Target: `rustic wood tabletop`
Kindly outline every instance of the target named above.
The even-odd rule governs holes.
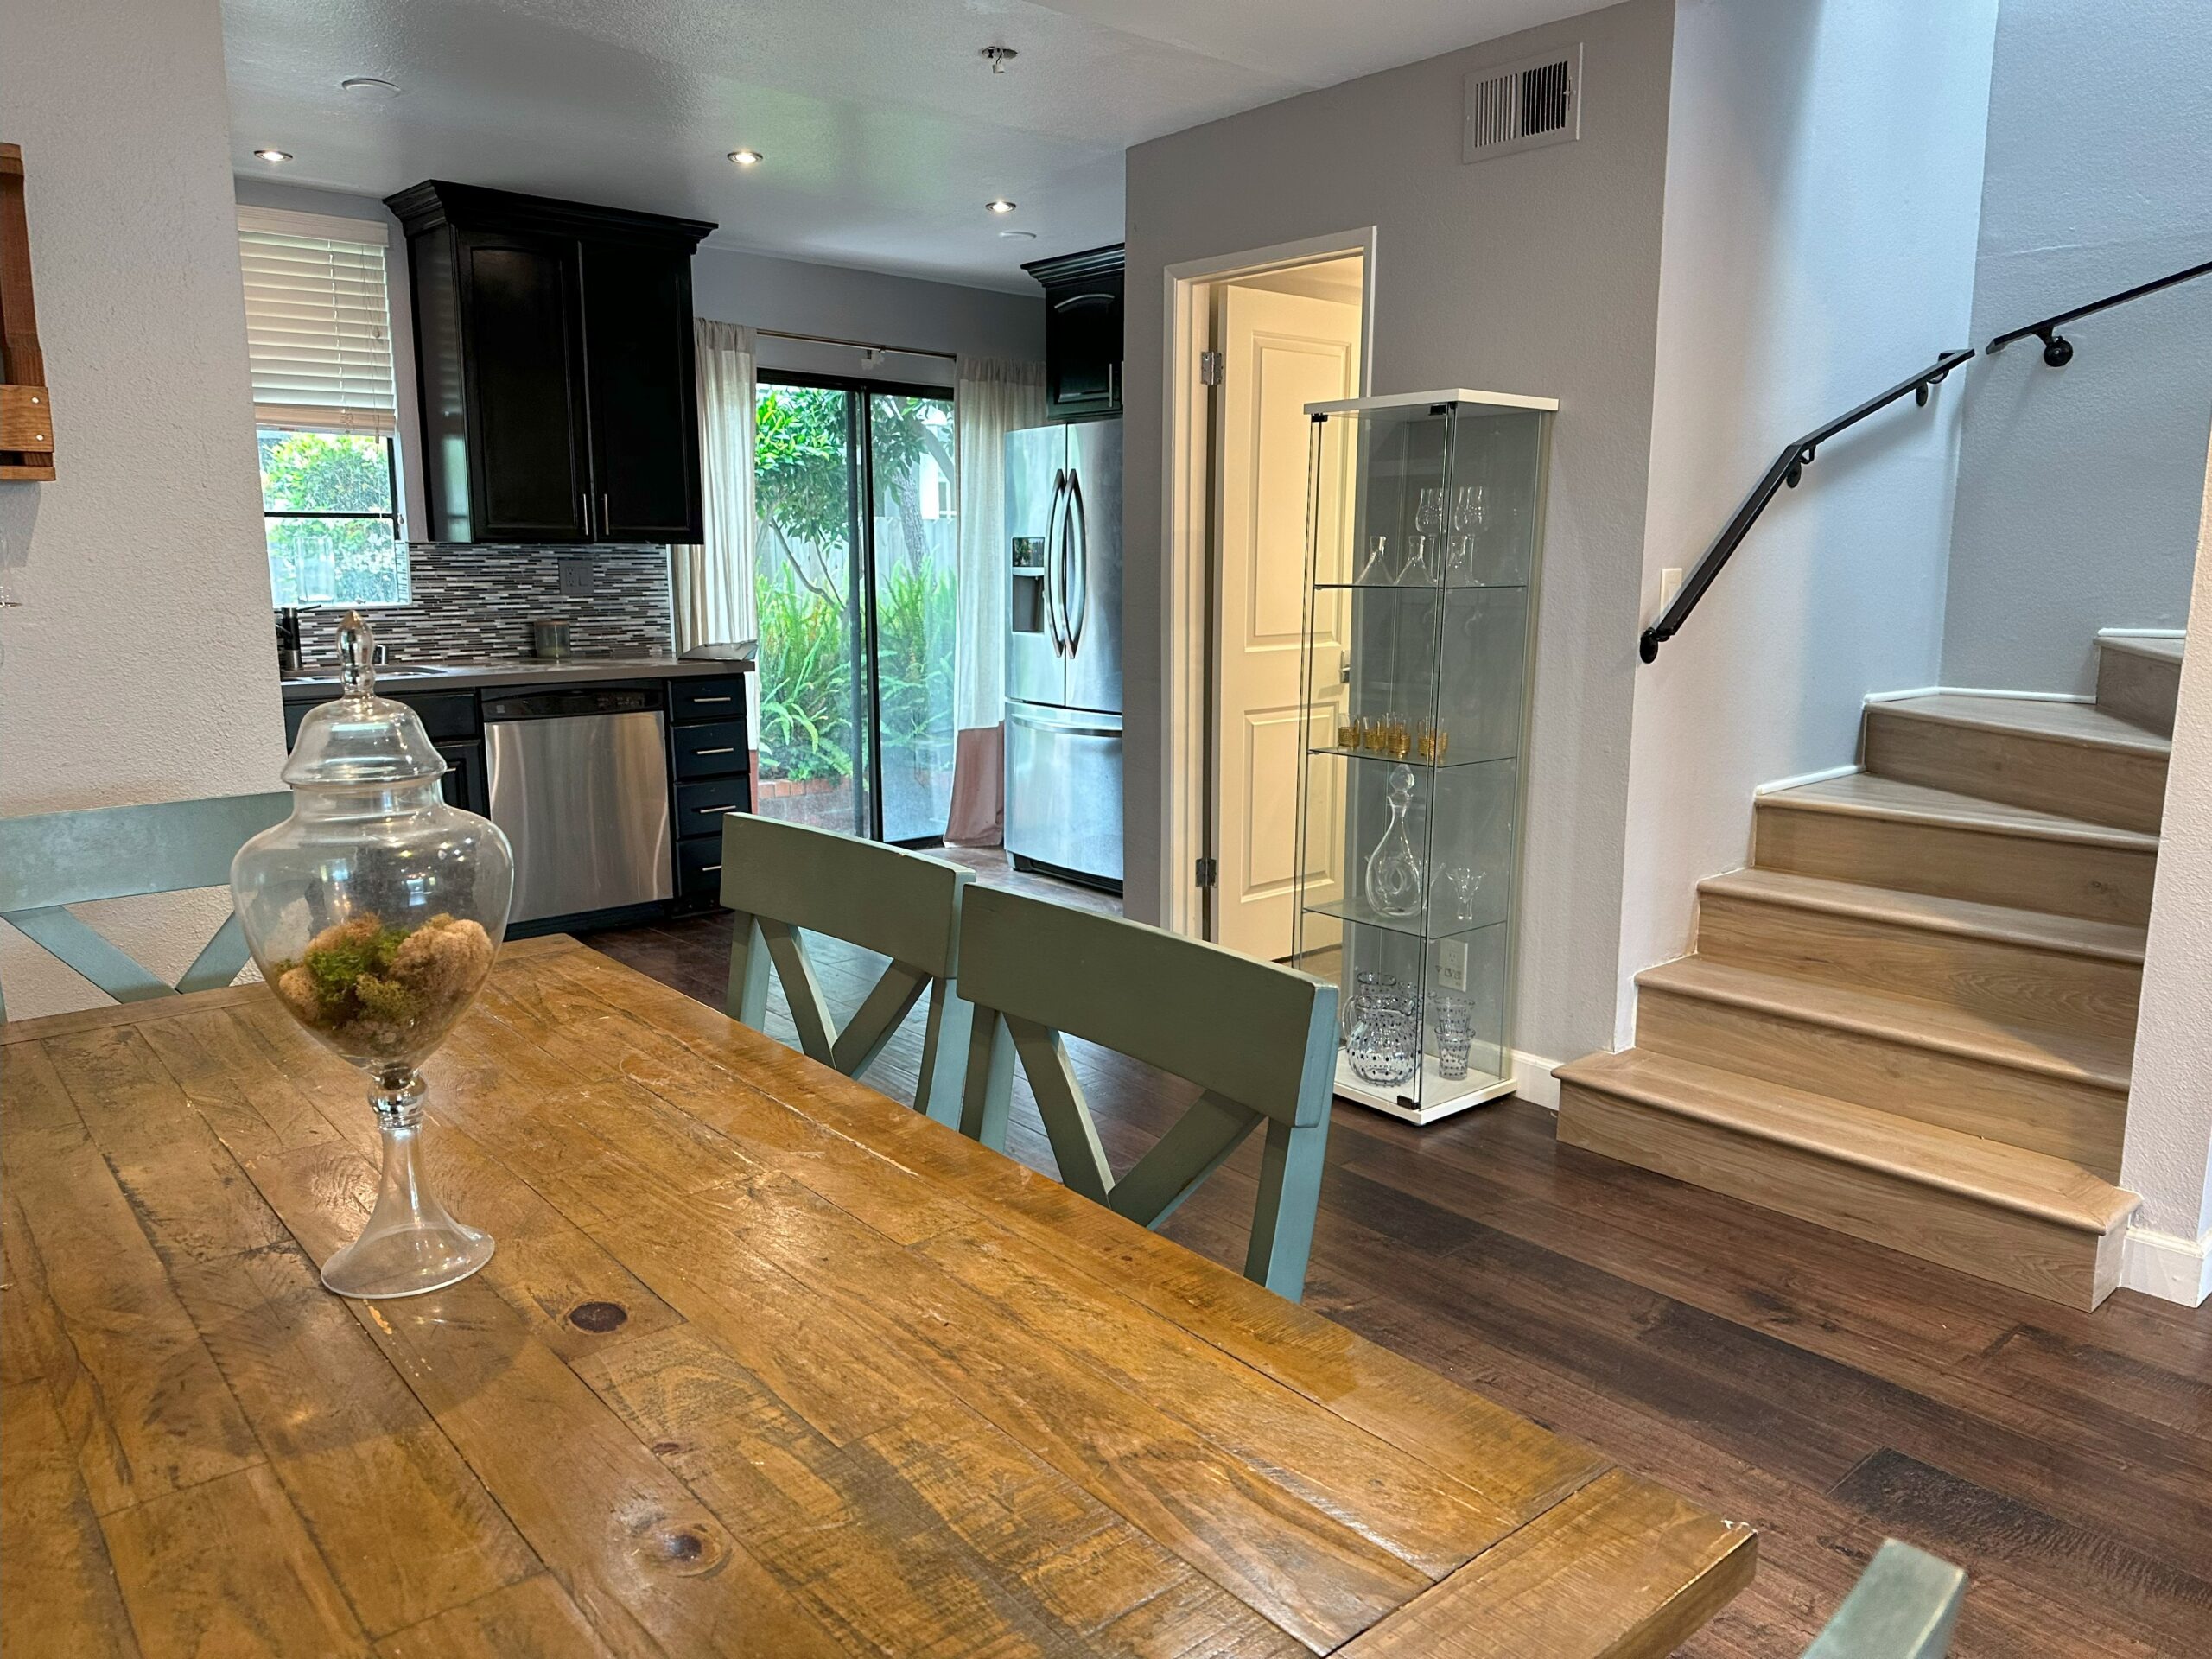
[[[0,1649],[29,1654],[493,1656],[1109,1654],[1546,1656],[1667,1654],[1751,1579],[1754,1536],[598,954],[560,937],[509,946],[477,1007],[429,1065],[427,1152],[435,1185],[456,1215],[495,1234],[498,1253],[477,1279],[416,1299],[350,1304],[322,1291],[315,1266],[358,1230],[374,1190],[376,1138],[361,1076],[315,1046],[257,985],[0,1025],[5,1269],[0,1316]]]

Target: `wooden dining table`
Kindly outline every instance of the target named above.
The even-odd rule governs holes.
[[[1618,1656],[1669,1653],[1751,1577],[1755,1536],[1662,1488],[594,952],[559,936],[509,945],[476,1005],[430,1063],[425,1149],[435,1186],[456,1214],[496,1236],[497,1254],[475,1279],[413,1299],[349,1303],[321,1289],[316,1265],[359,1230],[375,1191],[377,1139],[361,1075],[317,1046],[257,984],[0,1025],[5,1266],[0,1317],[0,1652],[28,1656]]]

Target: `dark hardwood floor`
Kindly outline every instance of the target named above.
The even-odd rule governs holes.
[[[2122,1290],[2087,1316],[1555,1143],[1548,1111],[1508,1100],[1422,1130],[1338,1103],[1306,1299],[1310,1306],[1760,1530],[1758,1580],[1684,1651],[1697,1656],[1796,1656],[1808,1643],[1885,1535],[1898,1536],[1964,1564],[1973,1578],[1954,1653],[1962,1659],[2027,1659],[2027,1656],[2212,1656],[2212,1305],[2194,1312]],[[1071,1043],[1110,1156],[1124,1168],[1195,1092],[1108,1052]],[[721,917],[592,935],[592,945],[701,999],[720,1004],[727,973],[728,923]],[[1240,1267],[1258,1149],[1255,1141],[1171,1221],[1168,1235]],[[818,958],[829,994],[849,1009],[874,976],[872,958],[826,943]],[[918,1012],[867,1080],[911,1100],[920,1040]],[[1012,1151],[1038,1168],[1053,1166],[1027,1090],[1020,1091]],[[770,1029],[791,1039],[779,990]],[[1002,864],[983,855],[984,880],[1007,880]]]

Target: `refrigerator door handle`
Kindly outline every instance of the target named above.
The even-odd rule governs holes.
[[[1077,718],[1041,718],[1023,710],[1019,704],[1008,702],[1006,717],[1011,723],[1036,730],[1081,736],[1118,738],[1124,735],[1124,728],[1120,724],[1103,724]]]
[[[1089,582],[1090,569],[1087,522],[1078,470],[1071,468],[1068,474],[1068,498],[1065,511],[1069,533],[1063,540],[1065,563],[1071,550],[1077,556],[1072,607],[1069,608],[1069,655],[1073,656],[1079,649],[1089,607]]]
[[[1065,618],[1062,562],[1065,550],[1060,537],[1063,503],[1070,476],[1065,468],[1057,468],[1047,515],[1043,585],[1047,627],[1057,657],[1066,657],[1069,649]]]

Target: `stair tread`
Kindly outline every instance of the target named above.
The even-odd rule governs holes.
[[[1936,823],[1971,830],[2024,835],[2151,852],[2158,849],[2158,836],[1858,772],[1762,795],[1759,805],[1847,813]]]
[[[1990,697],[1937,693],[1870,704],[1869,712],[1872,716],[1897,715],[1981,729],[2003,731],[2087,746],[2131,751],[2163,759],[2171,753],[2171,741],[2129,721],[2094,703],[2025,698]]]
[[[2088,1233],[2104,1235],[2123,1223],[2140,1200],[2074,1162],[1869,1108],[1632,1047],[1617,1053],[1592,1055],[1558,1069],[1559,1080],[1622,1095],[1644,1104],[1901,1178]]]
[[[1645,970],[1636,977],[1638,988],[1660,989],[1752,1009],[2121,1092],[2127,1089],[2133,1045],[2129,1038],[2087,1032],[2023,1029],[1961,1007],[1825,981],[1736,966],[1694,955]]]
[[[2147,928],[1751,867],[1700,880],[1699,891],[1859,917],[1935,931],[1998,939],[2007,943],[2139,965],[2143,962]]]
[[[2099,634],[2096,643],[2099,649],[2120,652],[2177,664],[2183,660],[2184,640],[2179,636],[2152,636]]]

